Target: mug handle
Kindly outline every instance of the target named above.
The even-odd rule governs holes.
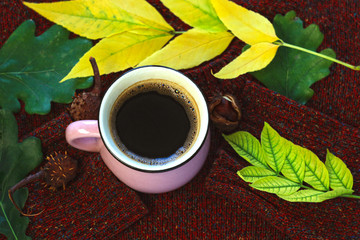
[[[82,120],[76,121],[68,125],[65,132],[66,141],[72,146],[78,149],[90,152],[100,152],[102,144],[102,140],[99,131],[98,124],[98,120]]]

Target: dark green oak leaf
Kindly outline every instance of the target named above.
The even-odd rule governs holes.
[[[70,103],[74,94],[76,89],[81,89],[90,87],[92,83],[92,78],[75,79],[62,83],[59,82],[92,46],[91,41],[81,38],[69,39],[69,32],[58,25],[54,25],[41,35],[35,37],[35,23],[31,20],[27,20],[16,29],[8,39],[0,50],[0,107],[15,112],[19,111],[21,105],[18,99],[22,100],[25,104],[25,109],[27,113],[34,114],[48,114],[51,108],[51,101],[59,103]]]
[[[302,104],[304,104],[313,96],[314,92],[309,86],[329,75],[332,62],[316,56],[297,50],[286,47],[280,47],[273,61],[265,69],[250,73],[267,87],[281,94]],[[303,22],[296,15],[294,11],[290,11],[284,16],[277,14],[274,19],[273,23],[277,36],[285,42],[294,45],[299,46],[314,51],[321,45],[324,37],[317,25],[312,24],[303,29]],[[319,53],[335,58],[335,52],[328,48]]]
[[[0,109],[0,234],[4,235],[9,239],[32,239],[25,234],[29,221],[28,217],[21,216],[19,212],[13,205],[8,196],[8,189],[27,176],[29,172],[38,166],[42,161],[43,157],[41,149],[41,143],[39,139],[31,136],[20,143],[18,141],[18,129],[16,119],[9,110]],[[20,207],[23,207],[28,196],[28,189],[19,189],[13,196],[15,200]]]

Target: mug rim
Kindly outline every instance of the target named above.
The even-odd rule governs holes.
[[[197,156],[197,155],[202,148],[209,134],[210,129],[209,126],[209,116],[206,99],[204,95],[197,85],[188,77],[183,73],[170,67],[154,65],[147,65],[134,68],[129,70],[123,74],[111,84],[104,96],[99,111],[99,119],[98,124],[100,136],[106,148],[113,157],[118,161],[126,166],[139,171],[152,173],[169,171],[179,167],[185,164]],[[177,158],[169,163],[174,162],[176,164],[170,164],[166,163],[161,165],[152,165],[141,163],[131,158],[122,151],[117,147],[114,150],[111,146],[110,142],[114,141],[112,137],[105,133],[103,133],[105,127],[102,125],[107,125],[102,122],[110,120],[108,118],[104,118],[102,111],[105,107],[103,106],[105,105],[104,100],[108,93],[115,87],[115,83],[119,81],[126,75],[133,72],[144,68],[156,68],[169,70],[181,75],[183,78],[187,79],[188,83],[194,87],[195,91],[198,91],[200,95],[196,96],[197,97],[192,96],[196,102],[196,104],[199,105],[199,101],[203,102],[206,114],[206,116],[202,113],[200,113],[205,111],[200,109],[200,107],[198,105],[199,110],[200,121],[199,126],[199,132],[193,144],[197,143],[197,146],[193,145],[189,150],[190,150],[196,147],[195,151],[185,159],[181,161],[176,161],[179,159]],[[129,84],[129,87],[136,83]],[[113,102],[110,107],[113,108]],[[202,124],[204,120],[206,124]],[[119,152],[121,152],[121,156],[119,156]],[[164,80],[171,81],[165,78]],[[186,86],[181,85],[182,88]],[[201,137],[200,135],[201,131],[202,133]],[[197,142],[201,140],[198,144]],[[206,130],[203,129],[206,127]]]

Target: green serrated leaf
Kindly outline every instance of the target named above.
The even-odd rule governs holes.
[[[0,114],[0,167],[0,233],[4,234],[8,239],[31,239],[25,233],[29,220],[27,217],[21,216],[8,197],[8,189],[28,175],[28,173],[40,164],[42,160],[41,143],[39,139],[34,137],[27,138],[23,142],[19,143],[17,138],[18,130],[15,118],[9,111],[1,109]],[[28,194],[27,189],[20,189],[14,193],[14,199],[20,207],[23,207],[26,201]]]
[[[330,188],[335,189],[343,188],[348,189],[352,189],[353,185],[353,177],[350,171],[342,160],[334,155],[328,150],[327,151],[325,165],[329,172],[330,184]]]
[[[19,26],[12,34],[0,50],[0,107],[15,112],[19,111],[20,107],[20,100],[24,101],[26,112],[32,114],[47,114],[51,108],[51,101],[59,103],[70,103],[74,94],[76,89],[81,89],[90,87],[92,83],[92,78],[77,79],[73,79],[65,83],[58,83],[71,69],[83,54],[90,49],[92,45],[91,41],[79,38],[69,40],[69,32],[57,25],[53,26],[41,35],[36,37],[34,36],[35,30],[35,25],[33,21],[29,20]]]
[[[314,188],[321,191],[328,191],[329,189],[329,173],[326,168],[324,163],[320,161],[320,159],[311,151],[307,149],[303,148],[303,151],[305,163],[305,174],[304,181],[310,185]]]
[[[290,195],[286,195],[278,194],[279,197],[285,200],[292,202],[320,202],[342,196],[343,195],[352,194],[354,190],[344,189],[337,189],[332,191],[324,192],[316,190],[310,189],[304,189],[306,190],[301,190],[294,193]]]
[[[292,142],[288,141],[287,149],[287,153],[281,173],[287,178],[293,181],[301,184],[303,182],[305,175],[305,165],[304,156],[302,153],[302,147],[299,146],[292,143]]]
[[[352,188],[353,180],[351,173],[342,160],[334,156],[328,150],[326,165],[311,151],[300,146],[294,144],[284,138],[285,144],[281,143],[286,148],[276,151],[272,151],[280,144],[278,140],[280,136],[266,122],[263,131],[261,135],[263,144],[268,146],[261,148],[259,143],[256,138],[249,133],[241,131],[224,137],[240,156],[255,166],[248,166],[237,172],[238,176],[247,182],[251,182],[251,186],[256,189],[267,192],[276,194],[282,199],[293,202],[319,202],[338,197],[346,197],[360,199],[360,196],[351,194],[355,191],[345,188]],[[265,159],[270,156],[269,152],[277,158],[276,153],[281,151],[285,151],[285,159],[280,173],[276,173],[272,168],[262,166],[265,164],[258,159]],[[315,189],[312,189],[308,186],[302,184],[304,182],[310,185]],[[267,160],[268,165],[274,164]],[[334,189],[330,192],[329,185]],[[327,168],[329,168],[330,174],[330,180]],[[274,142],[279,144],[270,145]]]
[[[331,199],[345,195],[351,195],[354,191],[350,189],[343,189],[339,188],[331,191],[326,192],[318,197],[322,200],[322,201]]]
[[[249,166],[247,167],[246,167],[237,172],[238,176],[240,176],[244,181],[253,183],[254,182],[262,178],[270,176],[276,176],[276,174],[274,171],[260,167],[253,166]]]
[[[269,88],[300,103],[304,104],[312,97],[314,92],[309,86],[329,75],[329,68],[333,62],[316,56],[303,52],[285,47],[280,47],[275,57],[267,67],[259,71],[254,72],[251,74]],[[297,17],[294,11],[290,11],[284,16],[279,14],[275,16],[273,23],[277,36],[285,42],[291,44],[305,48],[314,51],[320,46],[324,38],[317,25],[313,24],[304,29],[302,21]],[[326,49],[320,52],[322,54],[335,58],[336,54],[332,49]]]
[[[264,127],[261,133],[261,146],[264,151],[266,158],[267,163],[276,173],[280,172],[283,166],[285,159],[287,151],[286,152],[287,144],[287,140],[280,136],[269,124],[265,122]]]
[[[259,141],[253,136],[250,133],[242,131],[241,131],[228,135],[222,135],[225,139],[233,148],[237,153],[251,164],[255,166],[261,167],[264,168],[269,168],[266,162],[264,153]]]
[[[319,196],[323,194],[324,194],[324,192],[316,190],[310,189],[306,189],[304,190],[300,190],[289,195],[286,195],[278,194],[279,197],[287,201],[294,202],[319,202],[323,201]]]
[[[301,185],[287,179],[275,176],[267,176],[269,177],[262,178],[258,180],[251,184],[249,185],[252,187],[259,190],[271,193],[277,194],[288,195],[293,193],[300,189]]]

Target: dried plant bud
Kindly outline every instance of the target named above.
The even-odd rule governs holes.
[[[61,187],[65,190],[65,185],[75,177],[77,172],[78,165],[76,160],[68,156],[66,151],[63,155],[62,153],[55,152],[46,158],[48,160],[44,167],[37,172],[28,176],[16,184],[8,190],[8,194],[9,198],[15,207],[22,215],[27,216],[36,216],[42,213],[44,211],[34,214],[28,213],[24,213],[21,209],[16,203],[13,198],[13,194],[19,189],[32,182],[37,181],[41,179],[45,181],[45,185],[49,185],[51,189],[55,190],[56,188]]]
[[[218,96],[214,97],[209,106],[210,119],[217,128],[223,132],[230,132],[234,130],[238,126],[241,116],[240,106],[237,100],[234,96],[229,94],[226,94],[222,96]]]
[[[75,177],[77,172],[77,161],[66,154],[60,154],[56,152],[55,153],[47,157],[48,162],[45,165],[43,170],[45,171],[44,178],[45,182],[51,187],[49,188],[55,189],[61,187],[65,188],[65,185]]]
[[[80,94],[76,95],[71,105],[69,110],[70,114],[74,120],[82,120],[86,119],[91,120],[97,120],[98,118],[99,110],[101,102],[101,81],[99,71],[95,59],[91,57],[90,60],[94,73],[94,86],[91,92],[83,92]]]

